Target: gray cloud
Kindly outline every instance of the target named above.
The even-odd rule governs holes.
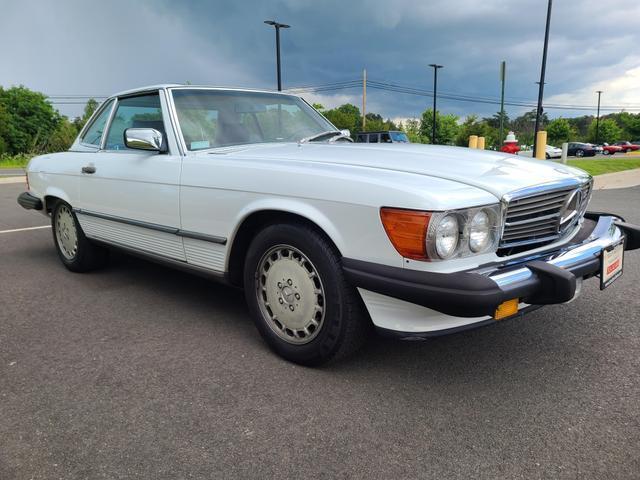
[[[501,59],[508,62],[507,97],[534,101],[539,73],[546,5],[543,0],[486,0],[482,2],[471,0],[372,0],[365,2],[290,0],[262,1],[128,1],[120,0],[107,2],[66,0],[54,2],[28,0],[4,5],[0,19],[0,85],[23,84],[50,94],[107,94],[145,84],[189,81],[196,83],[274,88],[275,80],[273,31],[261,22],[269,17],[293,25],[282,36],[284,86],[326,83],[358,78],[365,66],[370,78],[430,89],[433,83],[427,64],[437,62],[445,65],[438,78],[441,91],[493,97],[499,95],[498,66]],[[640,18],[640,4],[633,0],[587,0],[580,2],[555,2],[547,74],[546,97],[565,103],[590,102],[588,90],[594,85],[609,91],[607,104],[640,103],[640,91],[627,81],[623,92],[618,93],[616,80],[640,65],[640,33],[629,19]],[[370,108],[390,117],[418,115],[430,102],[429,98],[371,90],[369,94]],[[444,111],[460,114],[477,113],[489,116],[497,106],[441,100],[438,106]],[[360,102],[358,89],[312,96],[330,105],[347,100]],[[77,106],[59,106],[64,113],[76,114]],[[512,117],[524,109],[509,108]],[[558,112],[554,114],[576,114],[581,112]]]

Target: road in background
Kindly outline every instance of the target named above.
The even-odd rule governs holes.
[[[72,274],[63,268],[53,248],[51,232],[47,229],[0,234],[0,479],[99,478],[307,478],[637,478],[640,471],[640,253],[627,252],[623,277],[602,293],[595,278],[585,283],[582,297],[569,305],[549,306],[520,319],[420,343],[373,338],[357,357],[320,369],[308,369],[285,362],[267,349],[248,317],[242,292],[117,253],[108,269],[90,274]],[[23,210],[14,202],[23,185],[0,185],[0,221],[5,229],[47,224],[45,216]],[[597,191],[591,209],[617,212],[640,224],[640,189]]]

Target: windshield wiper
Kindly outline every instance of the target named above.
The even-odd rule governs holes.
[[[332,130],[330,131],[325,131],[311,136],[305,137],[299,140],[299,143],[306,143],[320,139],[329,136],[334,137],[338,135],[342,136],[346,136],[341,131],[337,130]]]

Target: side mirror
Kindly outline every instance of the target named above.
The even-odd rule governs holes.
[[[342,135],[349,137],[351,136],[351,133],[349,129],[342,129],[341,131]]]
[[[167,151],[163,141],[163,134],[158,130],[151,128],[127,128],[124,132],[124,143],[127,148],[149,151],[163,152]]]

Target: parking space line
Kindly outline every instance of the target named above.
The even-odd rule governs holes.
[[[51,228],[51,226],[50,225],[47,225],[43,226],[29,227],[23,228],[4,230],[0,230],[0,234],[8,233],[12,233],[25,231],[36,230],[40,229]]]

